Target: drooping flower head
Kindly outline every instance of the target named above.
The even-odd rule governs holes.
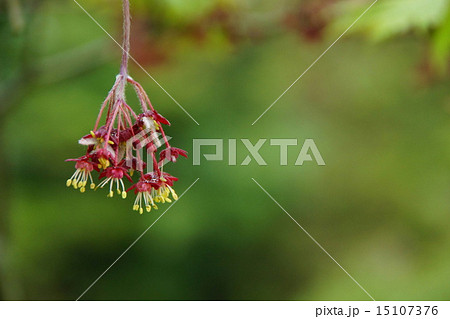
[[[169,197],[170,194],[175,201],[179,198],[173,188],[173,182],[178,180],[178,179],[165,172],[159,174],[152,172],[143,175],[137,183],[130,187],[127,191],[134,190],[136,195],[136,199],[133,206],[133,210],[138,211],[142,214],[144,209],[150,212],[152,207],[158,209],[157,203],[164,203],[166,202],[171,203],[172,201]]]
[[[85,192],[85,188],[87,184],[88,180],[90,180],[90,187],[92,190],[95,186],[91,173],[94,169],[94,165],[90,162],[88,156],[83,156],[77,159],[69,159],[65,161],[76,161],[75,167],[76,171],[66,182],[67,187],[73,186],[74,189],[80,189],[80,192]]]
[[[117,193],[122,196],[123,200],[127,197],[127,193],[124,185],[123,178],[126,177],[131,183],[132,180],[128,173],[126,168],[122,166],[115,166],[113,167],[108,167],[100,174],[99,178],[104,178],[98,187],[102,188],[108,184],[110,185],[109,190],[108,197],[113,197],[114,193],[113,188],[115,183],[115,188]]]
[[[164,162],[175,162],[179,155],[187,157],[187,153],[183,150],[170,146],[162,125],[170,125],[169,121],[154,109],[147,94],[141,85],[128,75],[127,69],[129,46],[129,2],[124,0],[124,37],[122,62],[121,67],[111,90],[102,104],[93,129],[79,140],[79,144],[86,146],[86,154],[76,159],[68,159],[75,162],[75,173],[67,180],[66,185],[85,192],[88,180],[92,189],[101,189],[109,185],[107,196],[113,198],[116,191],[125,200],[128,191],[134,189],[136,196],[133,209],[143,214],[144,209],[149,212],[152,207],[157,209],[156,203],[171,202],[170,194],[174,200],[178,198],[173,188],[173,182],[178,179],[163,171]],[[140,108],[140,112],[136,113],[126,101],[125,88],[130,84],[137,94]],[[132,177],[134,172],[138,172],[138,181],[127,190],[125,186],[124,178],[133,183]],[[92,174],[94,170],[99,172],[100,182],[96,188]],[[156,158],[159,150],[159,160]],[[100,125],[103,119],[104,123]]]

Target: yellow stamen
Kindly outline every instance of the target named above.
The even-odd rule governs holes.
[[[66,182],[66,186],[69,187],[71,186],[72,180],[70,179],[69,178]]]
[[[170,191],[172,195],[173,199],[178,200],[178,196],[175,191],[172,187],[168,186],[168,188]]]
[[[124,200],[127,196],[127,192],[122,192],[122,197]]]
[[[85,191],[85,187],[81,187],[80,190],[81,193],[84,193]]]
[[[109,160],[104,158],[100,158],[99,160],[100,164],[99,163],[99,168],[101,168],[105,169],[110,166],[110,162]]]

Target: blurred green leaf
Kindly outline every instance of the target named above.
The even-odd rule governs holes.
[[[449,8],[446,19],[440,28],[436,32],[433,38],[432,51],[432,58],[435,65],[437,66],[438,70],[444,70],[448,62],[449,55],[450,51],[450,8]]]
[[[384,1],[378,1],[367,13],[350,31],[354,32],[363,31],[367,33],[371,39],[378,41],[406,33],[412,31],[423,33],[434,27],[438,27],[444,21],[450,0],[386,0]],[[336,13],[342,17],[338,19],[338,23],[348,25],[358,17],[370,2],[352,1],[348,1],[336,5]]]
[[[367,36],[371,40],[377,42],[412,33],[429,37],[434,30],[435,34],[431,38],[432,62],[437,69],[443,72],[446,68],[450,44],[450,0],[386,0],[384,1],[378,1],[349,31],[349,33],[361,33]],[[351,0],[336,4],[332,8],[330,13],[336,17],[332,29],[339,33],[353,23],[369,5],[372,1],[361,1]]]

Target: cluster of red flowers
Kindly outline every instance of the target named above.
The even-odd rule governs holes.
[[[108,197],[113,197],[115,192],[125,199],[129,190],[134,190],[136,198],[132,209],[141,213],[145,210],[149,212],[152,207],[157,209],[156,203],[171,202],[170,194],[174,200],[178,198],[173,188],[173,183],[179,179],[162,170],[165,162],[175,162],[180,155],[187,158],[187,152],[178,148],[171,147],[165,134],[162,125],[170,125],[169,121],[157,112],[153,107],[148,96],[140,84],[127,75],[121,73],[117,77],[114,85],[101,107],[94,129],[90,133],[79,140],[79,144],[87,146],[86,154],[78,158],[66,160],[75,162],[76,171],[67,181],[66,186],[85,192],[88,181],[91,189],[108,187]],[[126,102],[125,97],[125,86],[130,83],[137,94],[143,112],[137,115]],[[134,172],[139,173],[139,180],[126,190],[124,183],[124,177],[133,183],[132,177]],[[96,186],[92,175],[93,170],[99,172],[100,183]],[[144,160],[142,150],[146,150],[149,166]],[[105,112],[106,120],[104,125],[98,126]],[[157,154],[158,150],[161,146],[164,149]]]

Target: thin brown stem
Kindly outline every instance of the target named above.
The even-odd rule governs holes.
[[[122,56],[122,60],[120,70],[120,74],[125,77],[123,78],[127,80],[127,72],[129,56],[130,44],[130,27],[131,23],[130,8],[129,0],[123,0],[123,38],[122,49],[123,51]]]
[[[104,109],[109,102],[110,104],[110,99],[113,97],[115,89],[116,89],[117,85],[117,79],[116,82],[113,87],[108,94],[108,95],[102,105],[94,127],[94,132],[97,130],[101,117],[103,113]]]
[[[150,100],[142,86],[136,81],[130,78],[128,78],[128,82],[132,83],[136,90],[141,101],[142,101],[142,96],[144,99],[144,101],[146,101],[152,111],[156,111],[155,110],[152,105]],[[146,104],[141,102],[142,107],[144,112],[145,112],[148,110]]]
[[[162,127],[162,125],[160,122],[159,126],[160,124],[160,131],[162,135],[165,142],[167,148],[170,148],[170,145],[164,131]]]

